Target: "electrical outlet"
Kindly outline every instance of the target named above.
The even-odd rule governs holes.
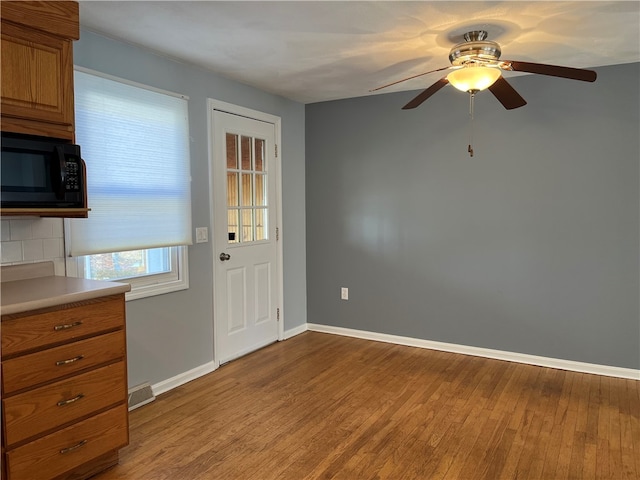
[[[196,243],[204,243],[208,242],[208,228],[206,227],[198,227],[195,229],[196,235]]]
[[[341,299],[344,300],[348,300],[349,298],[349,289],[346,287],[341,287]]]

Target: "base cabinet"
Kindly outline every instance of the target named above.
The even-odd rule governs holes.
[[[126,405],[121,405],[105,412],[94,416],[14,449],[7,453],[7,464],[10,479],[53,479],[69,472],[104,454],[122,447],[128,440],[126,420],[128,414]]]
[[[129,443],[128,421],[125,320],[125,306],[124,293],[36,311],[2,316],[2,428],[3,480],[40,480],[85,479],[118,462],[118,450]]]

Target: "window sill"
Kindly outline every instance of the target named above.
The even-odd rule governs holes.
[[[185,290],[189,288],[188,278],[182,278],[184,279],[167,282],[152,284],[140,284],[134,280],[129,282],[131,285],[131,291],[126,293],[125,296],[126,301],[130,301],[178,291]],[[122,281],[127,283],[126,279]]]

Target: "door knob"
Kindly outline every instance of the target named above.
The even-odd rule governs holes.
[[[225,252],[221,253],[219,257],[221,261],[225,261],[230,259],[231,258],[230,254],[224,253]]]

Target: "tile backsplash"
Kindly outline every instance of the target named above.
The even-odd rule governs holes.
[[[2,217],[0,221],[0,232],[1,240],[0,247],[1,265],[7,265],[40,262],[44,260],[53,260],[56,275],[65,275],[64,240],[63,220],[58,218],[27,218],[23,217],[17,218]]]

